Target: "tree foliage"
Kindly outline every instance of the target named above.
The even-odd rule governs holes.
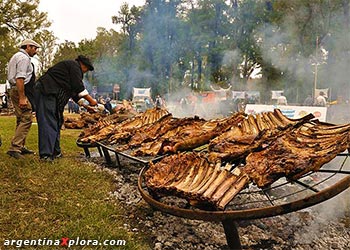
[[[83,40],[77,44],[69,41],[59,44],[54,51],[55,39],[54,34],[46,30],[49,25],[46,19],[46,13],[40,13],[37,9],[38,0],[24,1],[7,0],[1,2],[0,25],[1,50],[0,57],[1,71],[5,68],[7,60],[16,49],[15,45],[24,37],[35,38],[43,44],[41,59],[42,68],[47,68],[50,64],[62,60],[75,58],[78,54],[85,54],[91,58],[95,66],[95,71],[89,75],[89,82],[94,85],[108,85],[119,84],[121,89],[120,98],[129,98],[133,87],[152,87],[153,94],[173,93],[184,88],[200,91],[208,90],[211,83],[224,87],[232,86],[236,91],[249,89],[248,82],[257,71],[261,78],[257,90],[283,89],[290,102],[301,102],[306,95],[311,93],[314,84],[321,88],[338,86],[349,91],[340,91],[336,94],[346,94],[345,98],[350,98],[348,79],[346,72],[349,64],[350,31],[349,0],[229,0],[147,0],[142,7],[130,6],[125,2],[110,21],[116,25],[115,31],[98,28],[96,37],[91,40]],[[267,93],[264,100],[268,100]]]
[[[43,37],[52,35],[52,33],[45,31],[50,25],[47,19],[47,14],[38,10],[39,0],[18,1],[16,0],[1,0],[0,3],[0,56],[0,79],[3,83],[6,78],[6,69],[7,63],[10,58],[18,49],[18,45],[23,39],[30,38],[36,39],[39,41],[47,40]],[[47,48],[46,44],[44,48]]]

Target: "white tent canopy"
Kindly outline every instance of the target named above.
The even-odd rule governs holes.
[[[232,91],[232,94],[233,98],[242,99],[246,98],[245,97],[245,91]]]
[[[140,101],[145,99],[146,98],[151,98],[151,88],[135,88],[134,86],[133,91],[133,101]]]
[[[260,99],[260,92],[258,91],[232,91],[232,96],[235,100],[235,98],[241,99],[245,99],[247,94],[248,99],[249,98],[256,97],[254,98],[259,99]]]
[[[271,99],[274,100],[279,98],[277,97],[279,97],[285,92],[282,90],[273,90],[275,91],[271,91]]]
[[[134,97],[138,96],[143,97],[150,97],[151,95],[151,88],[133,88],[133,95]]]

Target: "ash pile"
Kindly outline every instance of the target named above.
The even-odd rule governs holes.
[[[127,159],[122,159],[123,168],[119,170],[105,167],[102,158],[91,158],[95,162],[97,171],[106,171],[115,178],[115,191],[110,194],[110,199],[117,201],[119,206],[123,206],[126,213],[124,219],[127,223],[120,225],[136,236],[140,234],[149,236],[150,243],[149,249],[160,250],[171,250],[176,249],[181,250],[190,249],[221,250],[228,249],[223,227],[220,223],[186,219],[166,214],[151,208],[142,198],[137,189],[138,172],[142,166]],[[262,219],[246,221],[238,221],[238,228],[243,249],[304,249],[325,249],[349,249],[350,243],[350,191],[346,191],[332,199],[316,206],[285,215]],[[186,206],[186,202],[175,197],[167,197],[167,203],[182,207]]]

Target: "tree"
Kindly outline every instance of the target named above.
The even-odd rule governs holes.
[[[114,72],[119,76],[115,79],[119,82],[125,83],[120,85],[121,90],[120,97],[127,98],[131,95],[132,87],[130,83],[137,84],[138,79],[133,77],[141,75],[135,73],[137,67],[137,63],[139,51],[139,48],[137,42],[138,32],[140,27],[139,25],[140,21],[142,8],[134,6],[130,8],[128,4],[124,3],[121,7],[117,15],[112,17],[113,24],[121,25],[121,32],[116,40],[114,40],[115,44],[114,48],[117,48],[117,52],[115,55],[115,59],[112,64],[114,65],[117,70]]]
[[[137,34],[137,25],[136,25],[140,20],[141,9],[140,7],[132,6],[130,9],[128,3],[123,3],[117,16],[112,16],[112,22],[116,24],[121,24],[121,29],[124,35],[125,34],[128,38],[128,49],[130,53],[131,56],[133,51],[135,47],[135,42]]]
[[[316,80],[318,88],[327,87],[336,79],[330,72],[339,72],[339,66],[346,62],[340,63],[344,50],[339,54],[335,51],[340,51],[341,45],[349,44],[349,39],[346,37],[349,31],[344,24],[347,23],[346,4],[343,0],[336,0],[332,1],[324,0],[299,0],[293,1],[282,0],[273,2],[273,17],[271,20],[272,27],[268,44],[269,49],[279,53],[265,54],[265,61],[269,56],[276,66],[285,72],[283,80],[288,91],[288,88],[295,98],[293,101],[299,102],[304,99],[306,94],[312,94],[315,82]],[[316,68],[314,64],[324,63],[322,67]],[[328,58],[319,56],[324,54],[325,50],[328,54]],[[318,80],[320,79],[329,79],[328,82]],[[315,76],[316,70],[318,71],[318,77]],[[278,61],[273,59],[278,57]]]
[[[50,24],[47,20],[47,14],[43,12],[39,12],[38,9],[39,0],[18,1],[14,0],[2,0],[0,3],[0,7],[2,11],[0,17],[2,33],[10,36],[17,35],[21,35],[21,37],[31,37],[42,28],[47,28]]]
[[[91,55],[93,59],[95,70],[93,73],[94,80],[93,81],[94,85],[101,86],[110,86],[111,89],[114,84],[119,84],[121,88],[119,97],[125,97],[124,92],[125,94],[126,89],[124,85],[119,83],[126,82],[125,69],[129,65],[128,58],[124,55],[128,54],[128,50],[125,47],[125,35],[119,33],[113,30],[108,31],[99,27],[98,32],[93,45],[95,50],[94,55]]]
[[[264,1],[247,0],[245,1],[232,1],[231,6],[232,7],[228,13],[230,22],[231,23],[230,27],[227,31],[229,39],[226,42],[228,51],[233,51],[233,70],[232,82],[238,83],[242,81],[241,85],[245,86],[249,78],[251,78],[254,71],[262,66],[262,57],[261,50],[259,46],[259,32],[264,26],[266,22],[266,7]]]
[[[6,77],[6,66],[8,61],[14,52],[15,53],[18,49],[18,45],[20,41],[26,38],[37,38],[40,36],[40,32],[50,26],[50,22],[47,21],[47,14],[43,12],[39,12],[38,9],[39,0],[18,1],[16,0],[2,0],[0,3],[0,55],[0,79],[3,81]]]
[[[38,75],[40,75],[48,69],[51,65],[53,61],[55,56],[56,42],[57,38],[54,36],[52,31],[44,30],[43,30],[34,37],[34,40],[38,42],[41,46],[39,52],[38,51],[39,63],[39,68],[37,72]]]
[[[222,63],[223,53],[225,49],[223,44],[224,38],[227,34],[228,19],[226,14],[228,10],[227,4],[222,0],[203,0],[199,2],[199,6],[200,12],[203,18],[200,23],[201,30],[206,34],[207,38],[207,43],[206,45],[208,49],[207,52],[208,74],[210,75],[209,80],[216,83],[227,80],[223,76],[221,69],[222,69]]]
[[[54,58],[53,63],[54,64],[58,63],[60,61],[69,59],[73,59],[77,57],[78,55],[78,48],[77,46],[74,42],[66,40],[64,43],[59,44],[57,51]]]
[[[147,0],[141,14],[141,20],[139,24],[140,34],[140,40],[139,42],[140,56],[134,60],[139,62],[139,70],[150,73],[143,76],[151,74],[153,78],[143,78],[142,84],[145,84],[153,89],[155,94],[159,93],[163,94],[169,91],[170,86],[168,81],[172,78],[173,70],[173,64],[178,61],[179,55],[179,49],[178,45],[179,33],[178,27],[181,25],[178,16],[178,7],[181,1],[151,0]]]

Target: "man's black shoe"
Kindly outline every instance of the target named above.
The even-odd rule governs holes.
[[[16,159],[23,159],[24,157],[24,156],[20,154],[22,153],[15,151],[8,151],[7,154],[12,157]]]
[[[54,156],[55,159],[60,158],[64,157],[63,156],[63,154],[61,153],[58,154]]]
[[[27,154],[35,154],[35,152],[26,148],[22,148],[21,151],[21,153],[22,155]]]
[[[42,156],[41,158],[40,156],[40,161],[47,162],[53,162],[54,159],[50,156]]]

